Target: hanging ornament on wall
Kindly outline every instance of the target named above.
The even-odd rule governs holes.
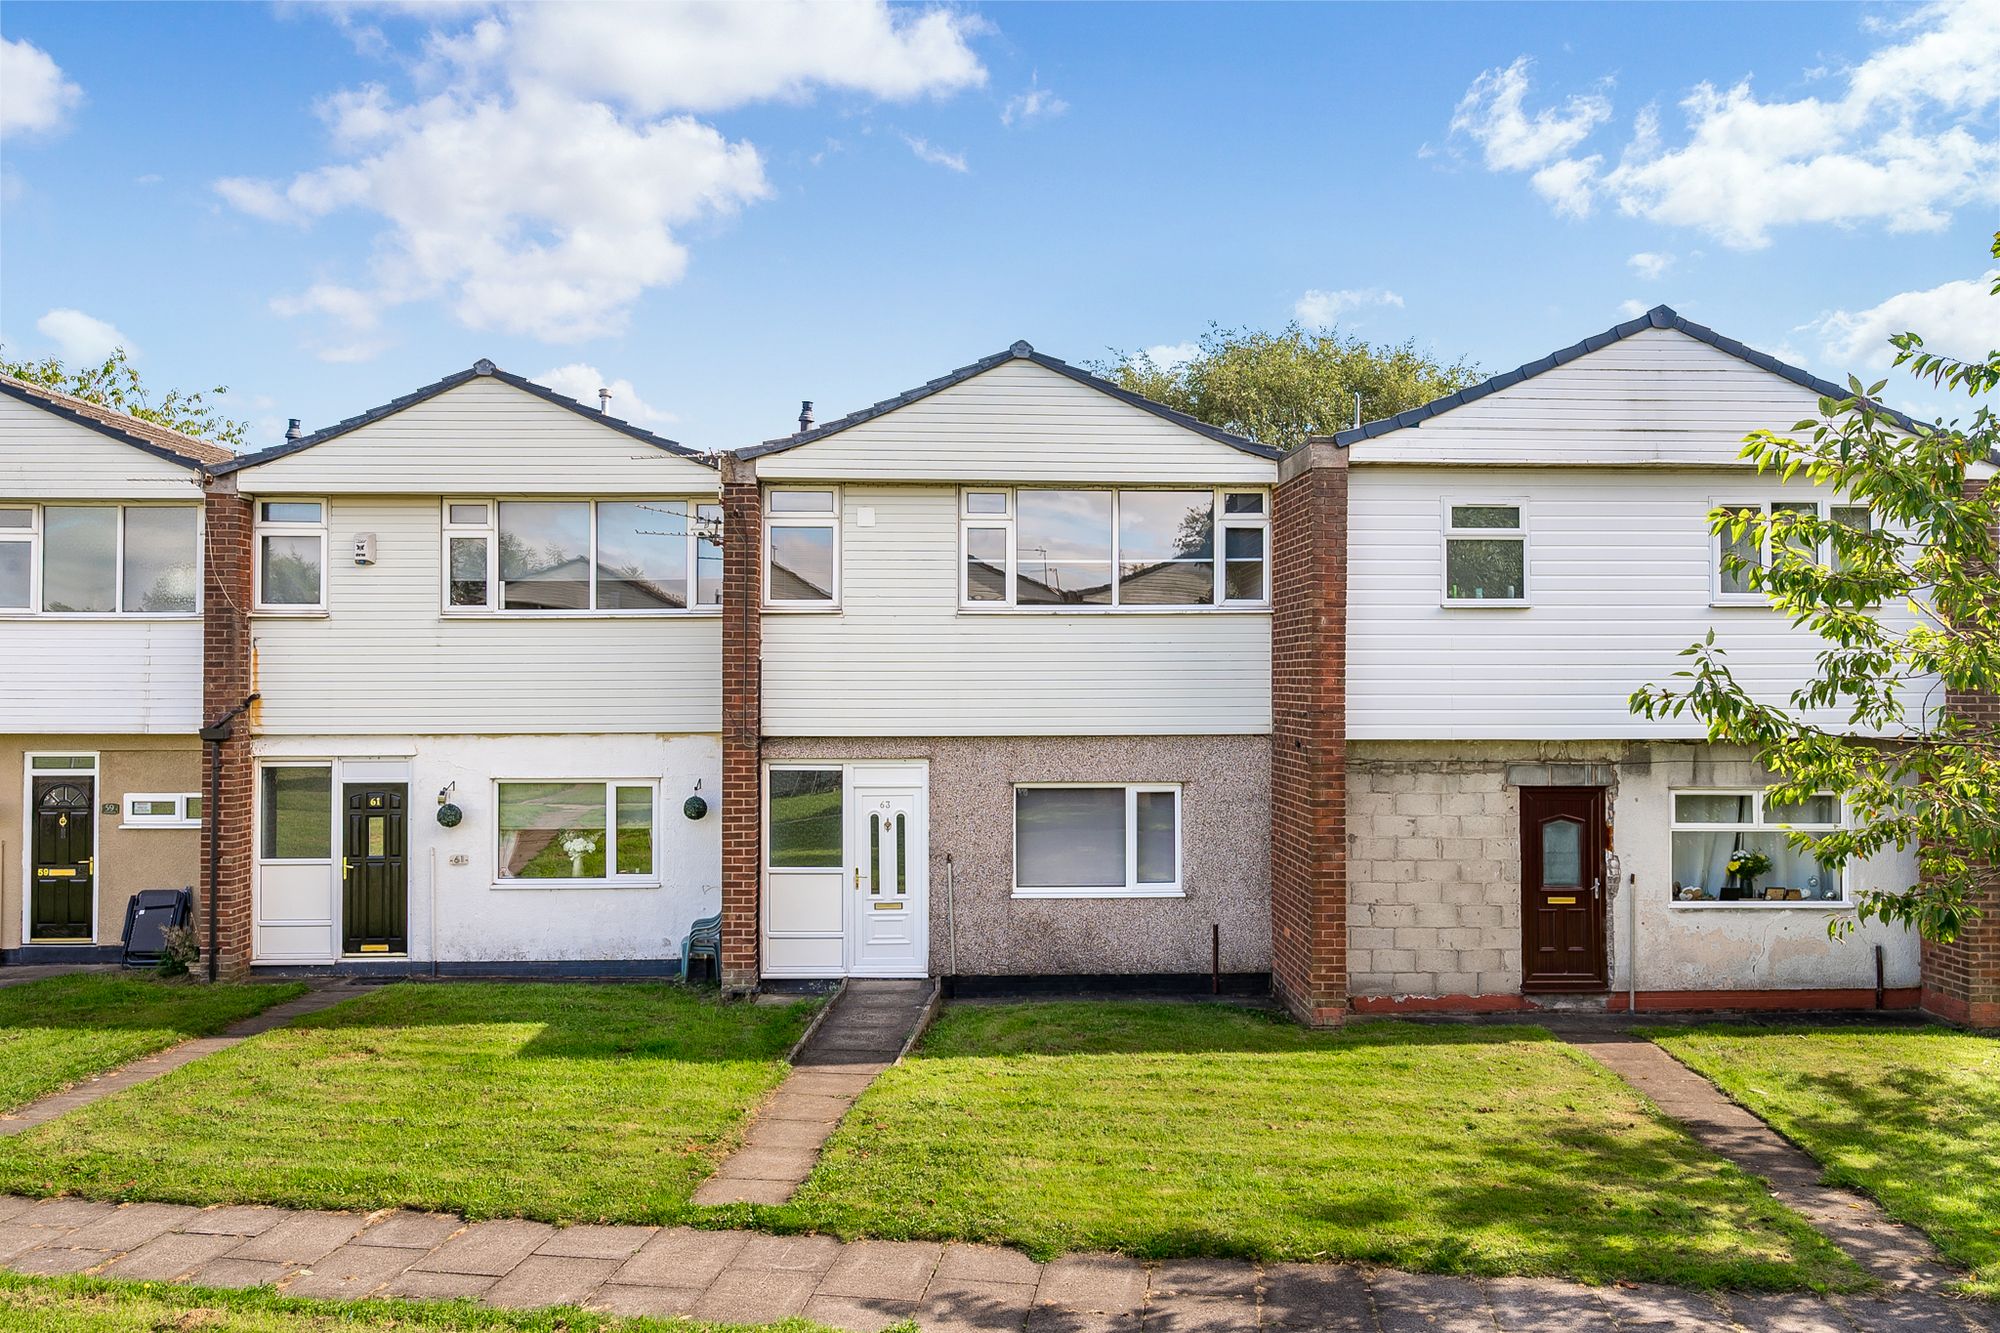
[[[691,821],[699,821],[705,816],[709,808],[706,800],[698,794],[701,788],[701,781],[697,779],[695,785],[695,794],[688,797],[683,805],[684,816]]]
[[[463,810],[449,799],[455,788],[455,782],[448,784],[439,791],[436,818],[439,825],[446,828],[458,827],[463,818]]]

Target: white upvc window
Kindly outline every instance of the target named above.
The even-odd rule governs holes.
[[[505,780],[495,782],[496,880],[501,887],[542,888],[579,887],[653,887],[659,883],[656,836],[660,785],[657,779]]]
[[[1442,605],[1449,607],[1517,607],[1529,605],[1530,562],[1527,500],[1522,498],[1447,497],[1443,503],[1443,564]]]
[[[837,487],[773,487],[765,493],[763,556],[763,601],[774,608],[831,610],[840,605],[840,494]]]
[[[1015,845],[1013,891],[1015,897],[1182,897],[1181,790],[1178,784],[1031,783],[1015,785]]]
[[[1672,903],[1678,907],[1748,908],[1844,906],[1847,902],[1846,878],[1841,868],[1820,863],[1810,853],[1791,846],[1788,835],[1793,832],[1826,833],[1844,827],[1844,803],[1833,793],[1819,793],[1797,806],[1784,807],[1771,803],[1762,789],[1690,789],[1671,792]]]
[[[716,609],[721,597],[720,505],[695,497],[623,500],[446,498],[442,503],[442,608],[447,614],[596,615],[664,615]]]
[[[253,550],[254,609],[263,613],[317,613],[327,610],[328,507],[323,499],[258,499]]]
[[[1251,489],[992,487],[966,487],[960,491],[960,606],[969,610],[1178,610],[1266,607],[1270,598],[1269,493]]]
[[[201,507],[180,504],[0,504],[0,615],[193,617],[201,610]]]
[[[134,793],[123,796],[123,828],[198,828],[202,822],[203,799],[198,793]]]
[[[1736,555],[1751,566],[1768,570],[1771,564],[1771,541],[1769,531],[1753,532],[1747,526],[1740,534],[1727,526],[1710,537],[1712,578],[1711,595],[1712,604],[1769,606],[1769,596],[1752,588],[1749,571],[1725,568],[1724,555]],[[1723,498],[1714,501],[1710,510],[1745,511],[1763,518],[1790,511],[1804,513],[1865,532],[1873,527],[1873,514],[1867,506],[1826,499],[1772,500]],[[1813,553],[1822,563],[1834,560],[1834,553],[1828,548]]]

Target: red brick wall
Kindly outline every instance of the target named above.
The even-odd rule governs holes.
[[[1347,454],[1326,442],[1315,440],[1285,460],[1273,507],[1272,961],[1274,990],[1298,1020],[1318,1026],[1340,1023],[1347,1008],[1347,890],[1345,719],[1345,636],[1347,573]]]
[[[252,810],[251,719],[246,715],[235,718],[230,739],[217,746],[204,743],[202,791],[207,804],[201,838],[202,890],[195,922],[205,957],[209,950],[211,911],[218,941],[212,959],[219,980],[239,979],[249,972],[252,920]],[[203,721],[210,724],[238,707],[254,689],[249,618],[252,592],[252,503],[236,495],[231,481],[213,483],[205,505]],[[218,871],[211,881],[211,846],[218,852]],[[220,768],[220,800],[212,799],[216,769]]]
[[[1980,914],[1951,945],[1924,944],[1922,954],[1923,1009],[1948,1019],[1981,1027],[2000,1027],[2000,868],[1989,874],[1973,901]],[[2000,695],[1990,693],[1948,692],[1946,706],[1953,713],[2000,731]],[[1982,492],[1988,482],[1968,482],[1968,492]]]
[[[753,467],[728,458],[723,459],[722,728],[722,767],[720,816],[722,823],[722,985],[739,991],[754,988],[760,980],[761,814],[761,498]]]

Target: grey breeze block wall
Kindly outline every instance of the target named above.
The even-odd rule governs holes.
[[[1539,784],[1605,785],[1615,801],[1615,782],[1604,783],[1605,770],[1558,772],[1615,763],[1625,755],[1625,745],[1351,741],[1348,752],[1350,883],[1349,965],[1352,994],[1436,996],[1518,994],[1522,976],[1519,820],[1518,766],[1528,765]]]
[[[1269,737],[1228,735],[1022,738],[766,739],[765,760],[926,758],[930,764],[930,970],[941,975],[950,970],[952,910],[947,905],[945,855],[953,857],[958,972],[971,975],[1207,972],[1210,966],[1211,927],[1221,926],[1221,966],[1225,972],[1263,972],[1270,966]],[[1096,782],[1182,783],[1182,848],[1185,897],[1168,899],[1017,899],[1013,897],[1013,785],[1018,782]]]

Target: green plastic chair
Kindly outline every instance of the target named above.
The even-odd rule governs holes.
[[[682,979],[685,984],[691,976],[690,965],[694,957],[706,957],[714,960],[716,976],[720,977],[720,942],[722,915],[718,914],[696,920],[682,943]]]

